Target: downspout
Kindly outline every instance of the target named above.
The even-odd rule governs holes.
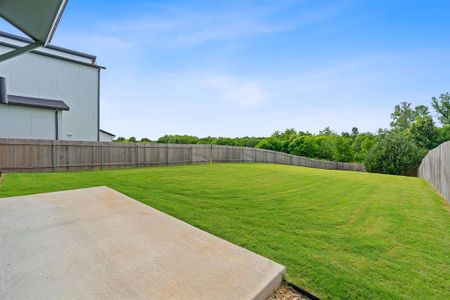
[[[100,142],[100,71],[101,71],[99,67],[98,71],[98,75],[97,92],[97,129],[97,142]]]
[[[57,108],[55,111],[55,140],[59,140],[59,129],[58,114],[59,110]]]
[[[8,104],[8,98],[6,85],[6,81],[5,77],[0,77],[0,103],[4,104]]]

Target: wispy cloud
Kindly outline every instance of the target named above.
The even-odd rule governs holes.
[[[254,80],[249,80],[236,78],[236,77],[220,75],[215,75],[211,76],[205,76],[198,81],[207,89],[212,89],[218,98],[235,105],[245,108],[252,108],[257,107],[264,103],[268,98],[268,94],[260,84]]]
[[[113,46],[118,44],[138,47],[169,48],[182,48],[198,46],[208,42],[234,40],[253,36],[277,33],[320,22],[336,15],[345,8],[347,1],[332,1],[328,4],[311,7],[306,6],[298,11],[299,2],[301,8],[303,2],[307,3],[310,1],[284,1],[254,5],[246,5],[234,6],[221,11],[201,11],[189,8],[163,9],[150,13],[139,13],[132,17],[119,15],[107,20],[101,20],[86,27],[80,26],[65,31],[71,34],[58,34],[57,37],[65,43],[71,43],[69,39],[63,36],[69,36],[73,41],[91,36],[90,40],[95,47],[101,43]],[[293,12],[286,14],[293,7],[298,7]]]
[[[265,19],[265,14],[257,13],[246,15],[240,12],[227,12],[215,14],[204,14],[196,12],[186,11],[168,12],[165,16],[156,16],[152,15],[142,16],[137,19],[115,21],[111,23],[101,23],[97,25],[97,31],[101,34],[105,36],[119,37],[131,45],[141,46],[166,47],[193,47],[208,42],[222,40],[228,40],[263,34],[267,34],[277,32],[288,28],[289,24],[272,23]]]

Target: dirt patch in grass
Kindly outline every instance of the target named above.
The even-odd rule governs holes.
[[[280,287],[266,300],[303,300],[309,299],[304,296],[300,294],[295,291],[284,282],[280,285]]]

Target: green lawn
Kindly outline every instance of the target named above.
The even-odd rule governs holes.
[[[425,181],[415,178],[337,171],[331,171],[267,164],[209,164],[205,165],[145,168],[135,169],[47,174],[8,174],[0,182],[0,197],[46,192],[102,185],[106,185],[140,201],[218,236],[279,262],[287,267],[287,279],[323,298],[342,299],[356,298],[361,299],[377,298],[382,299],[450,299],[450,206],[435,193]]]

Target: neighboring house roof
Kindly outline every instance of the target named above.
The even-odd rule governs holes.
[[[64,101],[58,100],[53,100],[40,98],[28,97],[18,96],[12,95],[8,95],[8,104],[13,105],[25,106],[32,107],[47,109],[55,109],[69,111],[69,107]]]
[[[113,134],[104,130],[100,129],[100,133],[101,132],[105,134],[109,135],[113,137],[117,136]]]

